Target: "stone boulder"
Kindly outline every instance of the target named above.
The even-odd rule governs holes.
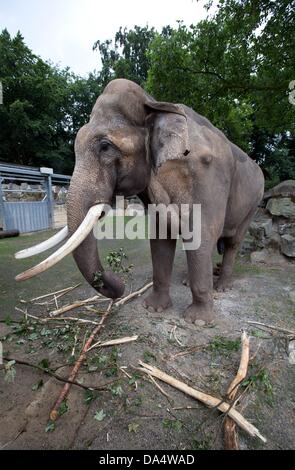
[[[269,199],[267,203],[266,208],[273,216],[280,216],[282,217],[295,219],[295,204],[290,197],[281,197],[279,198],[273,198]]]
[[[287,180],[274,187],[265,194],[262,205],[257,209],[244,240],[241,250],[241,254],[251,253],[251,261],[255,263],[277,264],[290,263],[295,262],[295,181],[291,180]]]
[[[264,200],[267,200],[274,197],[280,197],[295,198],[295,180],[287,180],[280,183],[276,186],[267,191],[264,195]]]
[[[295,256],[295,237],[289,234],[286,234],[281,236],[281,252],[286,256],[294,258]]]

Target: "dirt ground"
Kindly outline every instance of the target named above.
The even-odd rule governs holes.
[[[248,420],[254,424],[267,439],[266,445],[239,430],[240,448],[245,449],[295,449],[295,366],[288,362],[286,337],[276,332],[263,332],[246,321],[254,320],[295,330],[295,267],[254,267],[242,257],[236,262],[234,287],[228,292],[214,293],[216,317],[213,327],[197,327],[184,322],[180,314],[190,302],[190,289],[181,284],[186,272],[185,256],[179,245],[176,256],[171,292],[174,306],[161,314],[148,312],[142,306],[141,297],[113,311],[99,339],[104,340],[138,335],[138,341],[116,347],[96,348],[89,352],[86,362],[80,370],[77,380],[85,387],[98,387],[107,384],[104,391],[89,391],[73,384],[67,401],[62,407],[54,430],[48,421],[49,413],[62,387],[62,383],[44,372],[26,365],[12,364],[10,370],[0,370],[0,448],[15,449],[223,449],[222,433],[223,417],[218,411],[209,409],[166,384],[160,384],[167,397],[145,376],[136,369],[139,360],[152,364],[171,375],[198,389],[222,398],[239,365],[241,329],[246,329],[251,336],[250,343],[251,362],[247,379],[241,388],[243,395],[239,409]],[[78,325],[74,322],[42,324],[33,320],[24,322],[24,316],[16,307],[36,316],[45,317],[55,308],[54,301],[41,306],[26,300],[82,282],[80,287],[58,299],[58,305],[63,306],[77,300],[92,297],[95,293],[82,278],[70,256],[43,275],[22,284],[15,284],[14,275],[43,258],[15,261],[12,253],[49,237],[49,232],[0,241],[0,333],[4,356],[48,368],[63,377],[67,377],[72,364],[94,325]],[[100,243],[103,258],[109,250],[123,248],[134,268],[126,288],[127,293],[144,285],[150,280],[152,273],[148,241],[132,241],[119,240]],[[97,320],[100,314],[84,307],[63,315]],[[93,309],[103,310],[108,302],[91,304]],[[49,297],[38,301],[42,303],[53,299]],[[187,349],[193,346],[200,346],[193,351]]]

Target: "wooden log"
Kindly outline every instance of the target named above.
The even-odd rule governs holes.
[[[15,237],[19,236],[20,233],[19,230],[0,230],[0,239]]]

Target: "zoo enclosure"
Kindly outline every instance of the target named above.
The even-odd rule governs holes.
[[[0,229],[9,230],[17,229],[22,233],[54,228],[59,224],[56,215],[56,205],[53,192],[53,185],[61,186],[63,188],[68,187],[71,177],[65,175],[55,174],[51,168],[34,168],[0,163]],[[63,219],[65,219],[65,200],[63,203]],[[20,201],[19,199],[24,196],[30,200]],[[61,225],[65,225],[67,221],[62,221]]]

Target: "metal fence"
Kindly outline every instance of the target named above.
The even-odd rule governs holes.
[[[18,229],[21,233],[30,232],[51,228],[53,227],[53,205],[52,184],[69,184],[70,180],[69,176],[57,174],[53,173],[52,169],[46,168],[35,168],[23,167],[14,165],[0,164],[0,227],[2,226],[4,230],[9,230]],[[17,184],[24,182],[41,185],[41,190],[20,190],[20,191],[33,193],[39,192],[43,193],[43,197],[41,201],[32,201],[24,202],[20,201],[14,202],[7,201],[6,193],[13,192],[9,189],[3,189],[3,184],[9,182],[17,182]]]

